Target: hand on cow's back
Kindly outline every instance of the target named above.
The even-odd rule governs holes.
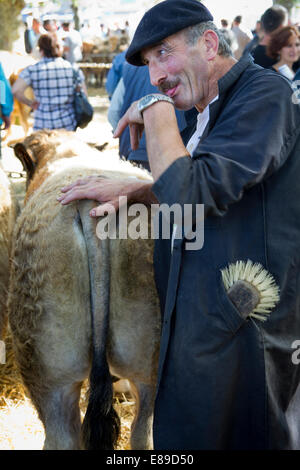
[[[90,211],[90,215],[93,217],[97,217],[112,213],[118,210],[123,197],[124,204],[127,202],[136,202],[151,203],[150,198],[150,192],[152,184],[139,181],[132,181],[132,179],[111,179],[98,176],[92,176],[85,179],[80,179],[71,184],[61,189],[62,195],[57,198],[63,205],[65,205],[76,200],[85,199],[95,200],[101,203],[101,204]]]

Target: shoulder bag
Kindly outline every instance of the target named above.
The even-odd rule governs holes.
[[[78,127],[82,128],[86,127],[91,120],[92,120],[94,111],[93,108],[89,102],[87,97],[78,81],[79,76],[79,72],[73,68],[74,86],[74,107],[76,122],[76,128]]]

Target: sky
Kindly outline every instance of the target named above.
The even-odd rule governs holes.
[[[242,23],[246,28],[250,29],[254,29],[257,18],[258,20],[263,13],[263,12],[273,4],[272,0],[222,0],[201,0],[213,14],[215,23],[219,26],[220,19],[224,18],[229,20],[231,22],[235,16],[242,15]]]

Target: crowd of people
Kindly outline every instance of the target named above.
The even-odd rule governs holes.
[[[13,87],[13,94],[22,102],[32,107],[34,114],[34,129],[39,129],[46,125],[51,128],[65,128],[75,130],[74,115],[72,111],[72,94],[77,83],[72,82],[73,69],[82,58],[83,41],[92,38],[91,28],[85,23],[79,31],[75,30],[70,21],[62,21],[59,26],[54,19],[46,18],[43,22],[37,18],[32,18],[31,27],[27,27],[24,35],[26,51],[33,56],[37,63],[23,71]],[[241,15],[237,15],[231,22],[224,18],[219,26],[219,31],[228,44],[232,55],[237,61],[250,53],[255,63],[263,67],[283,75],[291,81],[298,78],[300,74],[300,39],[299,26],[288,24],[288,12],[283,6],[275,5],[265,11],[263,15],[257,20],[255,28],[252,32],[243,27],[243,19]],[[130,79],[124,93],[123,67],[128,46],[114,58],[106,80],[106,90],[111,101],[108,117],[114,130],[116,126],[116,119],[120,119],[127,109],[124,103],[129,107],[130,103],[129,96],[139,99],[146,90],[152,90],[148,74],[142,79],[143,87],[137,87],[139,72],[136,68],[136,80]],[[149,168],[147,154],[145,145],[141,147],[137,153],[132,152],[128,136],[125,145],[120,142],[120,153],[122,157],[133,159],[131,155],[139,155],[138,162]],[[103,40],[107,39],[111,32],[103,23],[99,23],[98,32],[93,31],[93,39],[96,35]],[[122,28],[115,24],[114,34],[124,35],[129,39],[129,24],[127,20]],[[24,92],[28,86],[32,87],[36,97],[34,102],[27,99]],[[48,36],[52,38],[51,52],[45,52],[44,47]],[[81,74],[81,82],[87,94],[83,74]],[[184,117],[181,121],[180,129],[183,122],[187,122]],[[38,74],[37,68],[41,70]]]
[[[52,18],[48,18],[43,21],[36,17],[33,17],[25,24],[26,28],[24,34],[25,51],[31,55],[36,59],[40,58],[40,52],[37,45],[40,35],[55,31],[64,43],[64,57],[74,63],[82,61],[82,51],[84,42],[91,43],[103,42],[107,41],[112,37],[119,38],[120,44],[128,44],[129,40],[129,22],[126,20],[122,28],[116,23],[113,28],[107,27],[100,21],[98,26],[92,28],[88,22],[83,23],[78,31],[73,26],[73,22],[65,19],[59,23]],[[31,27],[28,26],[30,21]]]

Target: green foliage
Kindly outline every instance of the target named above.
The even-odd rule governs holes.
[[[0,50],[11,50],[13,42],[18,38],[18,31],[20,23],[20,13],[24,6],[24,0],[0,0]]]
[[[287,8],[288,12],[289,11],[295,6],[298,4],[299,4],[299,0],[277,0],[272,3],[277,4],[278,4],[283,6]]]

